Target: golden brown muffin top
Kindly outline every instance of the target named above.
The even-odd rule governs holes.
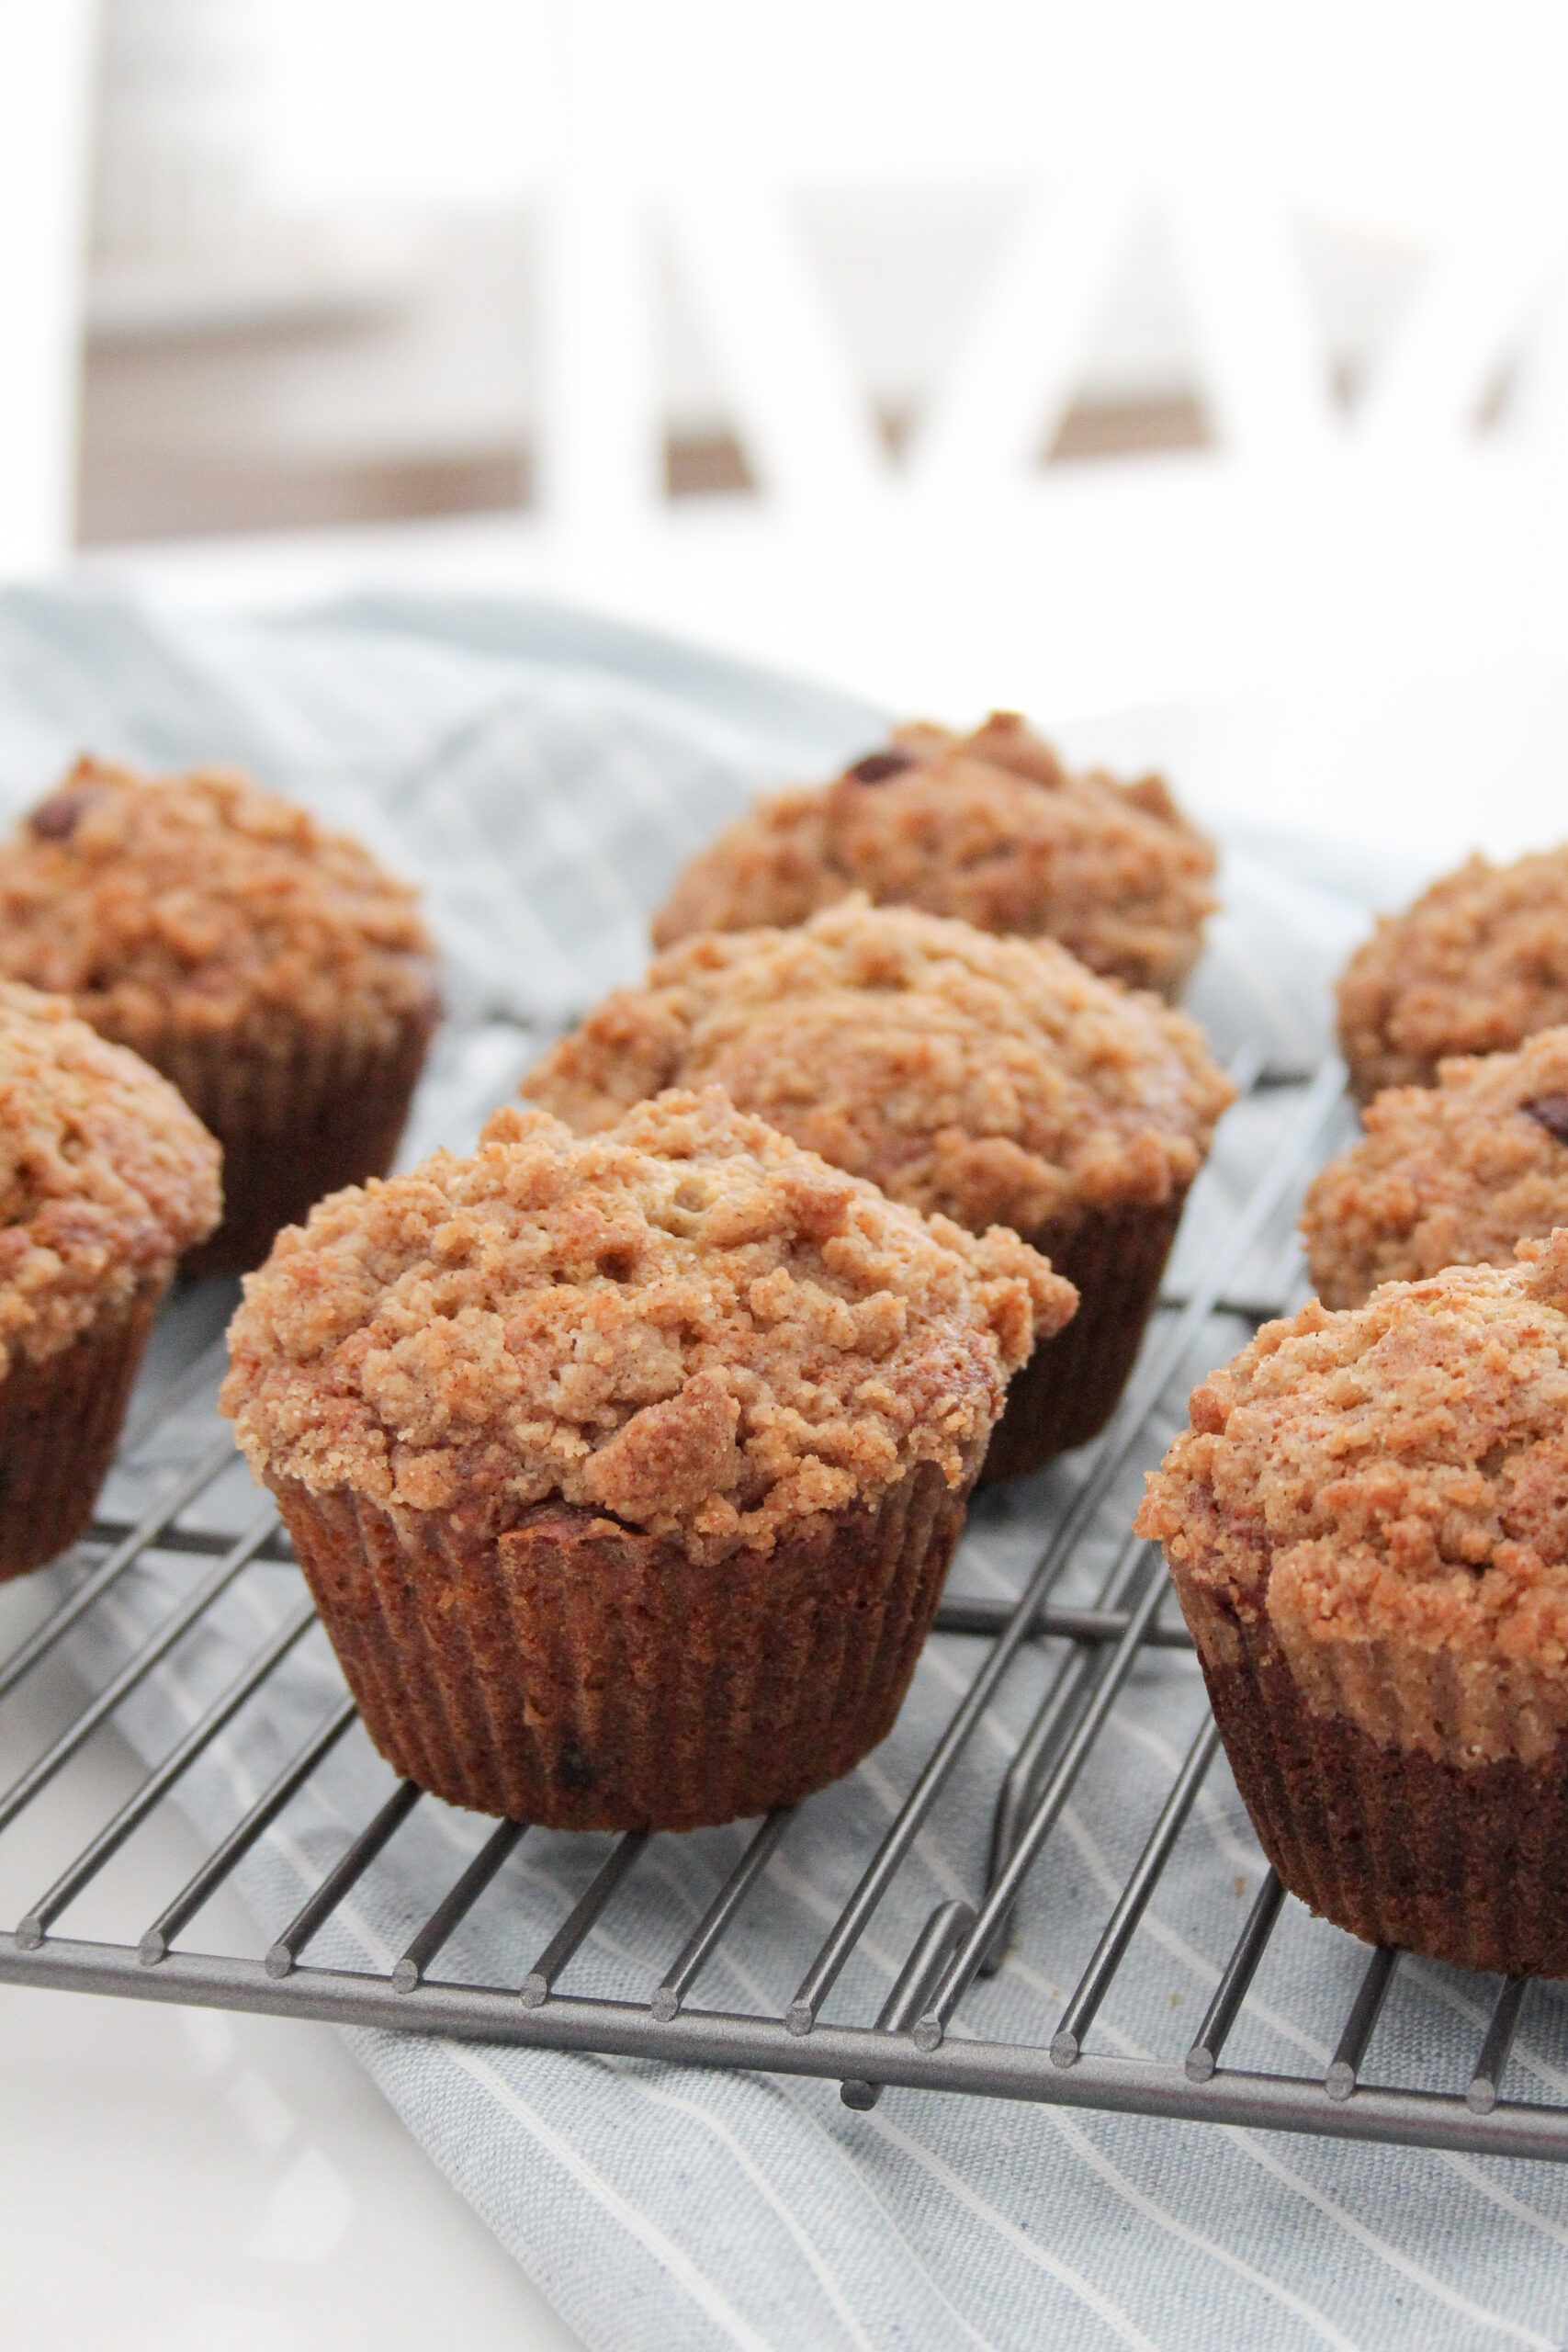
[[[999,937],[908,909],[873,908],[859,895],[796,928],[698,935],[655,960],[644,988],[616,990],[533,1069],[522,1091],[582,1134],[611,1126],[631,1104],[668,1087],[721,1083],[734,1102],[840,1168],[877,1183],[888,1196],[980,1232],[998,1223],[1026,1232],[1086,1211],[1163,1204],[1190,1182],[1233,1089],[1210,1058],[1196,1026],[1155,998],[1099,978],[1052,941]]]
[[[1010,1232],[979,1239],[894,1204],[734,1108],[717,1088],[644,1103],[607,1134],[582,1140],[547,1114],[508,1106],[493,1115],[472,1159],[437,1153],[411,1173],[334,1194],[279,1238],[231,1326],[231,1367],[220,1399],[257,1476],[365,1494],[390,1510],[469,1509],[493,1527],[552,1495],[686,1544],[695,1558],[771,1548],[781,1527],[881,1496],[922,1460],[959,1484],[1001,1409],[1007,1377],[1073,1313],[1077,1294]]]
[[[1267,1324],[1233,1362],[1192,1392],[1190,1424],[1150,1478],[1137,1530],[1165,1543],[1201,1646],[1225,1656],[1227,1611],[1254,1623],[1262,1611],[1314,1712],[1348,1714],[1373,1736],[1470,1765],[1511,1754],[1532,1762],[1568,1727],[1568,1230],[1545,1240],[1521,1243],[1518,1263],[1451,1269],[1421,1283],[1385,1284],[1359,1309],[1330,1314],[1314,1299],[1293,1320]]]
[[[1511,1049],[1538,1030],[1568,1022],[1568,844],[1497,868],[1478,855],[1437,882],[1404,913],[1380,919],[1374,934],[1354,953],[1338,984],[1339,1036],[1357,1092],[1364,1101],[1390,1085],[1433,1085],[1442,1057]]]
[[[1568,1026],[1539,1032],[1518,1052],[1443,1061],[1437,1086],[1387,1089],[1366,1109],[1366,1137],[1323,1170],[1308,1191],[1303,1220],[1312,1275],[1325,1306],[1356,1306],[1382,1281],[1421,1279],[1452,1264],[1509,1264],[1519,1238],[1542,1238],[1568,1223]]]
[[[999,711],[966,738],[925,722],[897,729],[890,745],[858,761],[824,789],[795,790],[762,800],[688,865],[652,927],[660,949],[695,933],[793,925],[860,888],[875,902],[908,904],[992,932],[1056,938],[1094,971],[1174,997],[1197,957],[1204,916],[1217,904],[1207,886],[1215,865],[1214,849],[1181,815],[1162,778],[1152,775],[1122,786],[1100,770],[1072,775],[1017,714]]]
[[[176,1259],[215,1228],[220,1214],[220,1148],[173,1088],[133,1053],[105,1041],[73,1015],[68,1001],[0,981],[0,1374],[8,1372],[17,1353],[39,1362],[65,1348],[104,1311],[126,1305],[142,1284],[165,1279]]]
[[[148,1053],[171,1037],[221,1038],[261,1049],[304,1026],[370,1045],[389,1044],[409,1014],[434,997],[434,946],[416,913],[416,892],[388,876],[351,837],[321,829],[307,811],[222,770],[153,780],[84,757],[0,849],[0,974],[70,996],[79,1014],[103,1034]]]

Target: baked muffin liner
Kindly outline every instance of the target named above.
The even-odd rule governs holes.
[[[38,1363],[17,1352],[0,1385],[0,1580],[10,1579],[51,1561],[85,1530],[110,1463],[152,1321],[173,1269],[141,1284],[125,1305],[106,1310],[71,1344]]]
[[[368,1047],[302,1032],[289,1053],[263,1057],[220,1039],[171,1038],[146,1051],[222,1146],[223,1220],[215,1233],[184,1261],[184,1271],[195,1275],[247,1271],[262,1262],[282,1226],[302,1222],[310,1208],[327,1193],[389,1170],[437,1015],[434,1001],[405,1019],[390,1044]]]
[[[987,1485],[1034,1472],[1062,1453],[1085,1443],[1100,1432],[1119,1401],[1135,1360],[1180,1220],[1186,1195],[1185,1188],[1163,1206],[1088,1213],[1075,1223],[1051,1221],[1022,1237],[1049,1258],[1054,1271],[1072,1281],[1081,1294],[1077,1311],[1067,1326],[1039,1346],[1010,1385],[1005,1409],[992,1437],[979,1483]]]
[[[1199,1650],[1210,1698],[1236,1783],[1265,1852],[1283,1883],[1315,1912],[1365,1940],[1489,1972],[1568,1976],[1568,1738],[1530,1767],[1514,1758],[1469,1766],[1434,1758],[1423,1747],[1379,1741],[1346,1713],[1313,1712],[1267,1617],[1250,1623],[1208,1587],[1195,1592],[1184,1565],[1172,1563],[1172,1576]]]
[[[688,1828],[746,1817],[800,1800],[849,1770],[890,1731],[912,1676],[963,1524],[969,1482],[954,1493],[933,1464],[920,1464],[878,1503],[807,1521],[766,1555],[739,1551],[709,1566],[694,1564],[682,1546],[558,1500],[536,1506],[499,1534],[475,1511],[389,1512],[346,1489],[319,1495],[288,1479],[274,1486],[300,1564],[372,1740],[397,1772],[461,1807],[567,1829]]]

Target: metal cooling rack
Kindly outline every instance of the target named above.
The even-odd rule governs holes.
[[[1330,1064],[1306,1091],[1291,1132],[1185,1295],[1167,1301],[1128,1396],[1067,1499],[1039,1522],[1033,1567],[1017,1601],[948,1598],[936,1630],[973,1638],[974,1677],[946,1726],[781,2014],[739,2015],[702,2006],[700,1981],[795,1815],[776,1813],[758,1825],[710,1907],[638,2002],[568,1994],[558,1981],[650,1841],[624,1836],[519,1982],[481,1985],[441,1980],[441,1953],[525,1832],[514,1823],[497,1826],[385,1973],[312,1964],[308,1948],[416,1807],[436,1803],[404,1782],[360,1826],[295,1917],[276,1922],[263,1959],[205,1951],[186,1939],[200,1914],[355,1726],[355,1707],[345,1695],[140,1934],[128,1941],[73,1939],[58,1923],[244,1708],[266,1704],[268,1684],[314,1623],[303,1599],[255,1646],[240,1671],[0,1938],[0,1982],[259,2011],[416,2032],[838,2079],[846,2104],[867,2109],[889,2085],[1520,2156],[1568,2158],[1568,2108],[1499,2096],[1529,1984],[1476,1980],[1490,2012],[1469,2078],[1446,2091],[1366,2082],[1362,2068],[1401,1956],[1371,1952],[1325,2075],[1314,2077],[1227,2067],[1224,2052],[1288,1898],[1268,1872],[1191,2045],[1152,2059],[1110,2055],[1093,2046],[1093,2026],[1186,1825],[1219,1743],[1206,1713],[1047,2044],[977,2040],[954,2023],[971,1984],[999,1963],[1021,1887],[1054,1833],[1111,1708],[1145,1649],[1190,1647],[1156,1548],[1126,1537],[1089,1606],[1055,1599],[1130,1469],[1158,1456],[1161,1415],[1177,1418],[1216,1311],[1257,1321],[1283,1306],[1292,1273],[1276,1248],[1280,1296],[1235,1297],[1240,1274],[1284,1223],[1341,1110],[1342,1071]],[[0,1838],[43,1804],[63,1771],[246,1577],[288,1575],[288,1538],[250,1495],[214,1532],[215,1492],[235,1465],[227,1437],[182,1471],[135,1523],[102,1520],[67,1561],[35,1584],[55,1605],[0,1665],[0,1728],[19,1688],[84,1634],[139,1562],[186,1577],[183,1596],[67,1721],[56,1724],[0,1802]],[[822,2008],[1003,1681],[1028,1649],[1049,1661],[1043,1697],[996,1792],[990,1857],[975,1901],[942,1901],[916,1937],[879,2016],[860,2025],[825,2021]],[[211,1312],[126,1440],[143,1457],[185,1404],[209,1390],[221,1359]],[[811,1871],[809,1803],[798,1811],[797,1869]]]

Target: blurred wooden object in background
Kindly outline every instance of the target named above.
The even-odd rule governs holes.
[[[84,360],[79,540],[99,550],[265,531],[341,535],[321,580],[437,561],[432,537],[351,549],[344,527],[443,516],[492,517],[446,542],[446,576],[592,602],[908,700],[1005,692],[1045,708],[1479,647],[1568,642],[1568,177],[1551,103],[1559,21],[1536,5],[1471,43],[1390,3],[1247,37],[1217,6],[1181,17],[1131,1],[1112,23],[1011,0],[976,0],[959,45],[884,0],[800,0],[787,20],[693,0],[412,0],[387,14],[355,0],[107,0],[93,265],[85,301],[77,266],[86,0],[0,4],[17,64],[4,85],[47,169],[1,141],[0,287],[15,425],[0,441],[0,569],[32,569],[69,550],[73,318]],[[283,185],[276,149],[301,109],[327,158],[386,97],[390,53],[405,112],[377,130],[382,182]],[[484,125],[493,167],[457,196],[464,142]],[[445,140],[447,179],[422,160]]]

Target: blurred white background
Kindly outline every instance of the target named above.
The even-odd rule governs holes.
[[[369,577],[527,590],[605,606],[908,707],[961,713],[1006,699],[1054,718],[1137,702],[1558,659],[1568,626],[1566,20],[1560,5],[1277,6],[979,0],[963,10],[876,0],[801,0],[786,13],[681,0],[54,0],[48,33],[26,0],[0,0],[14,112],[9,176],[0,168],[0,307],[25,312],[6,281],[5,208],[24,206],[34,311],[50,215],[89,188],[69,356],[80,364],[79,435],[56,398],[54,471],[33,423],[0,444],[0,543],[14,570],[80,538],[94,568],[179,600],[285,599]],[[37,103],[50,79],[83,92],[82,164],[71,181],[67,107]],[[27,423],[25,334],[6,399]],[[34,340],[61,369],[62,327],[51,312]],[[16,139],[39,153],[28,197]]]
[[[366,583],[570,599],[913,711],[968,721],[994,701],[1025,707],[1083,752],[1161,764],[1206,814],[1337,838],[1300,868],[1344,880],[1343,840],[1399,852],[1398,871],[1568,833],[1568,17],[1561,0],[794,0],[787,9],[711,0],[0,0],[0,579],[68,576],[124,585],[176,611],[280,606]],[[429,2341],[431,2312],[461,2310],[475,2340],[564,2346],[568,2334],[307,2026],[194,2024],[18,1992],[0,2007],[15,2060],[6,2173],[28,2341],[293,2347]],[[107,2215],[89,2264],[61,2232],[85,2206]],[[286,2194],[308,2223],[293,2245],[265,2220]]]

